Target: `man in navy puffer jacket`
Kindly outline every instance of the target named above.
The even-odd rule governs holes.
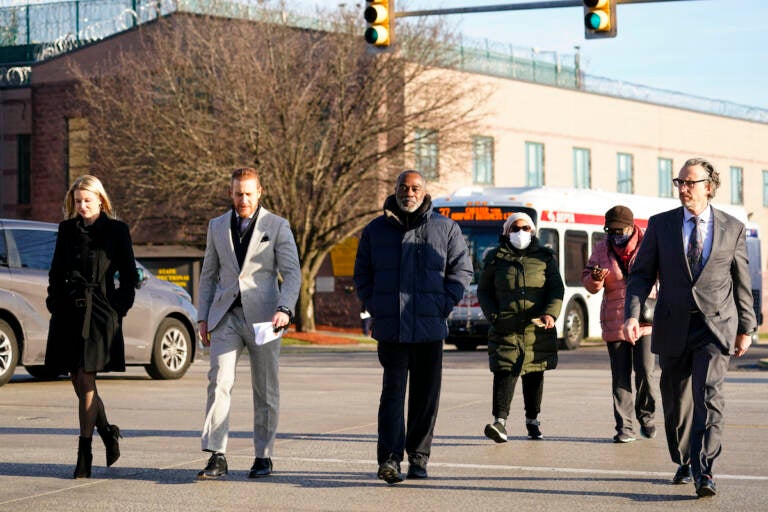
[[[423,176],[412,170],[401,173],[397,180],[394,194],[385,200],[383,213],[366,226],[361,237],[356,258],[354,276],[358,296],[373,318],[372,336],[378,341],[378,357],[384,371],[378,418],[378,477],[391,484],[402,481],[400,466],[405,450],[409,460],[408,478],[425,478],[438,406],[441,382],[443,341],[448,333],[446,318],[461,298],[472,277],[473,271],[466,243],[458,225],[453,221],[433,211]],[[407,435],[404,417],[406,385],[410,373]]]

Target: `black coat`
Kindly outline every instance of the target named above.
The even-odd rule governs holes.
[[[63,373],[81,368],[88,372],[125,370],[124,341],[121,326],[122,320],[133,303],[138,278],[128,226],[124,223],[110,218],[103,214],[91,226],[85,227],[79,217],[67,220],[60,224],[49,276],[47,307],[52,314],[49,329],[45,362],[46,367]],[[117,279],[119,287],[114,286]]]

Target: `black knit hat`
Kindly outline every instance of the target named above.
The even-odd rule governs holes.
[[[608,210],[605,215],[605,228],[612,229],[622,229],[627,227],[631,227],[634,225],[633,212],[628,208],[621,205],[617,205]]]

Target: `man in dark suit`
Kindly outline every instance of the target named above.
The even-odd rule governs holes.
[[[664,411],[666,436],[671,459],[679,466],[672,483],[681,484],[694,482],[698,497],[714,496],[716,492],[712,469],[714,462],[721,452],[724,400],[722,389],[731,354],[741,357],[751,345],[751,335],[756,329],[746,248],[745,226],[735,218],[712,207],[709,203],[720,184],[719,174],[707,160],[696,158],[686,161],[674,182],[683,207],[652,216],[631,272],[626,296],[624,328],[627,340],[635,341],[639,336],[638,318],[642,304],[658,278],[660,285],[653,325],[652,351],[658,355],[661,372],[660,386]]]

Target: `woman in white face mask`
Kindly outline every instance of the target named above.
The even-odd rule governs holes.
[[[557,366],[557,335],[554,326],[562,306],[564,287],[552,250],[540,245],[535,234],[535,226],[530,216],[521,211],[511,215],[504,224],[498,247],[490,250],[484,261],[483,270],[478,283],[477,295],[484,314],[491,324],[488,341],[489,365],[493,374],[492,409],[492,422],[485,426],[485,435],[499,444],[507,440],[506,421],[518,376],[522,378],[526,428],[529,439],[542,439],[539,416],[543,392],[543,372]]]

